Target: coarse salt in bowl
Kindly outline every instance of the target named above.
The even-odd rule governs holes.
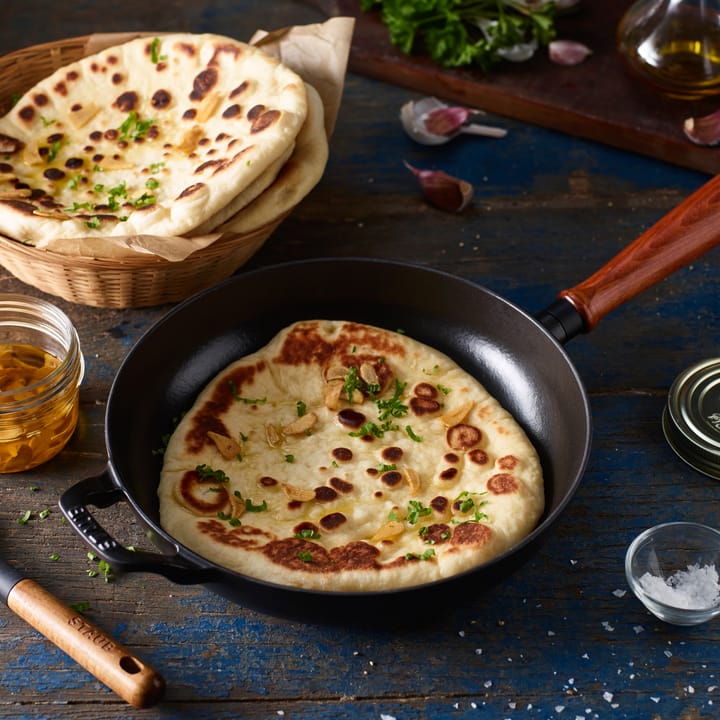
[[[625,564],[626,577],[631,589],[648,610],[661,620],[676,625],[688,626],[703,623],[720,614],[720,531],[704,525],[690,522],[671,522],[652,527],[640,534],[630,545],[626,553]]]

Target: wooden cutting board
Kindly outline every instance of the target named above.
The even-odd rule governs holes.
[[[697,101],[670,99],[628,73],[615,48],[615,34],[618,23],[629,4],[630,0],[582,0],[577,11],[557,19],[558,38],[582,42],[594,51],[582,64],[570,67],[556,65],[548,59],[546,49],[540,50],[532,60],[522,63],[502,63],[487,74],[475,69],[452,70],[440,68],[426,55],[407,57],[390,44],[387,29],[381,22],[378,13],[361,13],[359,0],[307,0],[329,16],[354,16],[356,23],[349,65],[351,71],[380,79],[429,95],[636,152],[692,169],[714,174],[720,171],[720,149],[694,145],[685,136],[682,129],[684,118],[704,116],[720,108],[720,96]]]

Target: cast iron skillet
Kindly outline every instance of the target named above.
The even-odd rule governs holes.
[[[483,590],[515,569],[535,549],[571,499],[581,481],[591,448],[591,416],[583,384],[561,344],[575,335],[593,328],[609,311],[720,242],[717,207],[720,202],[720,176],[710,181],[588,280],[567,291],[536,319],[502,298],[468,281],[431,269],[401,263],[363,259],[327,259],[284,264],[241,274],[175,307],[140,339],[122,364],[111,389],[106,416],[106,438],[109,460],[105,473],[80,482],[62,494],[60,507],[77,532],[117,571],[142,571],[159,573],[180,584],[200,583],[237,603],[273,614],[318,621],[412,621],[417,610],[418,619]],[[156,491],[162,460],[155,452],[176,418],[188,409],[205,384],[230,362],[262,346],[283,327],[295,321],[314,318],[347,319],[405,331],[409,335],[446,353],[481,381],[520,422],[539,451],[545,475],[547,508],[537,528],[526,539],[497,559],[450,579],[394,591],[359,593],[311,591],[262,582],[222,568],[186,549],[159,527]],[[126,500],[161,553],[128,551],[101,527],[86,506],[105,507]]]

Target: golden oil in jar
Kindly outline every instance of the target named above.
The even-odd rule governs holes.
[[[630,70],[669,96],[682,99],[695,99],[720,93],[720,0],[639,0],[625,13],[618,27],[617,38],[618,51]]]
[[[75,430],[79,412],[79,387],[85,369],[76,331],[67,316],[55,306],[40,299],[18,295],[0,295],[0,473],[25,471],[51,459],[65,446]]]

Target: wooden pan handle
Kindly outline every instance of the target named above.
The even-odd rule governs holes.
[[[148,707],[156,703],[162,696],[165,685],[163,678],[152,668],[131,654],[128,650],[32,580],[23,578],[12,589],[7,599],[8,607],[130,704],[140,708]]]
[[[583,318],[586,331],[590,331],[608,313],[636,295],[720,244],[720,176],[715,176],[666,215],[593,275],[576,286],[560,293],[560,297],[569,301]]]

